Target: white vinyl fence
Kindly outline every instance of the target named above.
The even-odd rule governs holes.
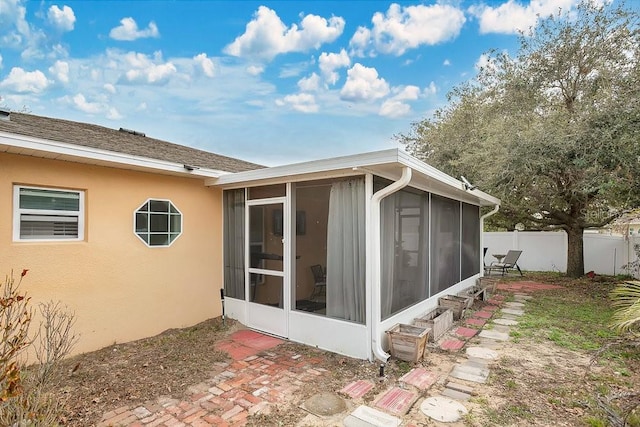
[[[567,264],[567,236],[565,232],[483,232],[483,246],[488,248],[485,258],[486,265],[496,260],[492,254],[504,254],[510,249],[523,250],[518,264],[523,270],[538,271],[549,271],[566,272]],[[598,274],[610,275],[638,273],[633,271],[628,271],[621,267],[636,259],[634,244],[640,244],[640,236],[613,236],[591,233],[584,233],[584,250],[585,272],[592,271]]]

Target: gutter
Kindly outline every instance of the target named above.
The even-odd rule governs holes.
[[[485,235],[484,234],[484,220],[489,217],[497,213],[499,210],[500,204],[495,204],[494,209],[484,215],[483,214],[480,218],[480,228],[481,236]],[[481,243],[481,248],[484,247],[484,239],[482,236]],[[483,263],[485,259],[481,258],[480,262]],[[482,269],[482,276],[484,276],[484,269]]]
[[[381,361],[386,363],[391,356],[382,349],[379,337],[380,315],[380,291],[381,287],[380,266],[381,249],[380,236],[380,208],[382,199],[396,192],[405,187],[410,183],[412,176],[412,168],[404,166],[402,172],[402,174],[399,180],[384,188],[372,195],[371,202],[371,223],[373,231],[371,237],[373,258],[372,273],[372,288],[371,292],[372,296],[371,312],[372,325],[371,348],[375,357]]]

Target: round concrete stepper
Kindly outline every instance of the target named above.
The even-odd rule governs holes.
[[[491,349],[483,347],[468,347],[466,350],[466,354],[470,357],[472,357],[489,360],[498,358],[499,354],[495,351]]]
[[[311,396],[304,404],[305,409],[314,414],[321,416],[325,416],[334,415],[343,412],[347,409],[346,404],[342,398],[333,393],[325,392]]]
[[[441,396],[428,397],[423,401],[420,407],[423,414],[437,421],[444,422],[457,422],[464,415],[468,413],[468,410],[460,403],[449,398]]]

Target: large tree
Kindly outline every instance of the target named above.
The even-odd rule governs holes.
[[[568,275],[576,277],[584,274],[583,245],[582,235],[585,228],[604,226],[625,209],[637,206],[640,200],[640,35],[637,15],[621,6],[598,7],[585,1],[572,11],[540,19],[536,27],[526,34],[521,34],[519,51],[515,57],[503,52],[488,52],[486,64],[474,79],[455,88],[448,96],[449,103],[430,118],[413,124],[409,133],[396,136],[413,154],[455,176],[463,175],[482,189],[502,199],[501,213],[493,219],[510,229],[520,222],[528,229],[564,229],[568,236]]]

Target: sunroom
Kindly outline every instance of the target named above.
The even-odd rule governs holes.
[[[356,358],[385,360],[389,357],[385,331],[397,323],[407,323],[436,306],[439,296],[456,293],[474,284],[482,269],[481,233],[482,227],[481,207],[499,207],[499,200],[439,171],[400,150],[395,149],[230,174],[209,180],[206,184],[223,188],[223,219],[224,287],[226,315],[254,329]]]

